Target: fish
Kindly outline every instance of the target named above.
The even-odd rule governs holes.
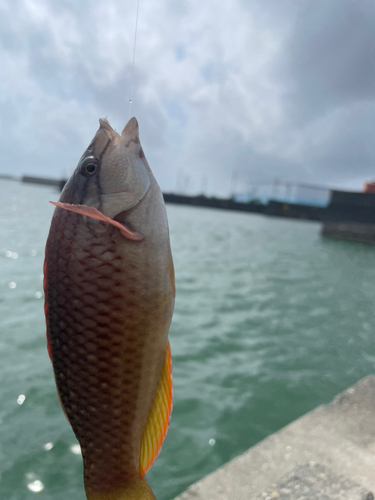
[[[99,119],[99,128],[56,203],[46,245],[44,270],[45,309],[47,332],[47,346],[52,365],[60,403],[81,447],[84,473],[84,486],[87,500],[121,500],[156,499],[145,477],[159,453],[168,429],[172,410],[172,364],[168,333],[172,318],[175,296],[175,281],[166,211],[162,193],[146,159],[139,137],[139,124],[134,116],[120,134],[113,129],[107,119]]]

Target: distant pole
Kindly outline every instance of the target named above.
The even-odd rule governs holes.
[[[190,181],[190,176],[187,174],[184,179],[183,192],[184,195],[185,193],[186,195],[187,191]]]
[[[277,193],[278,189],[279,181],[276,177],[274,180],[272,192],[272,197],[275,199],[277,197]]]
[[[252,196],[252,184],[249,182],[247,182],[246,185],[246,189],[247,193],[246,194],[248,195],[249,199],[250,200]]]
[[[201,192],[204,196],[205,195],[207,194],[208,184],[208,177],[206,175],[202,175],[201,180]]]
[[[232,197],[235,195],[236,186],[238,171],[235,170],[235,168],[233,168],[231,178],[231,182],[230,193]]]
[[[289,201],[291,201],[291,185],[288,183],[286,183],[286,185],[285,198]]]
[[[183,175],[183,171],[184,170],[180,169],[177,171],[176,182],[176,193],[181,193],[182,189],[182,183],[183,185],[182,179]]]

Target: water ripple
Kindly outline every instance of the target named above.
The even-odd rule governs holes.
[[[174,390],[174,411],[169,434],[159,458],[149,475],[149,480],[159,500],[169,500],[192,483],[315,406],[327,402],[336,394],[363,376],[374,371],[375,355],[373,332],[375,309],[375,253],[373,247],[321,239],[318,224],[266,218],[244,214],[168,205],[172,246],[176,271],[177,300],[170,336],[173,358]],[[0,365],[1,429],[2,433],[0,470],[4,498],[19,500],[28,498],[81,500],[83,492],[81,459],[78,446],[59,406],[45,344],[45,327],[41,282],[44,248],[52,210],[47,200],[56,200],[58,193],[50,189],[7,182],[0,201],[0,267],[0,345],[3,361]],[[24,213],[28,213],[28,225],[24,224]]]

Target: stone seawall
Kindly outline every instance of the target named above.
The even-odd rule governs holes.
[[[337,222],[330,223],[324,223],[322,228],[321,235],[333,238],[340,239],[358,242],[366,243],[375,244],[375,224],[369,224]]]
[[[375,376],[370,375],[340,394],[329,404],[318,407],[262,441],[243,454],[191,486],[175,500],[269,500],[277,498],[283,500],[374,500],[375,486]]]

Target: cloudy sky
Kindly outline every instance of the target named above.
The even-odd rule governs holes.
[[[195,193],[204,190],[211,194],[227,195],[234,187],[239,192],[275,180],[310,183],[360,190],[364,180],[375,179],[375,2],[371,0],[182,0],[140,0],[139,18],[135,64],[132,113],[138,118],[145,154],[163,190]],[[127,118],[137,0],[0,0],[0,92],[1,120],[0,149],[1,153],[0,172],[57,177],[70,174],[98,127],[98,118],[106,116],[117,130],[122,130]]]

